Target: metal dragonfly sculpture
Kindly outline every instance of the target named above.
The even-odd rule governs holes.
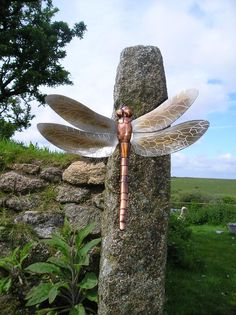
[[[67,121],[78,129],[59,124],[51,123],[42,123],[38,124],[38,129],[45,138],[56,146],[66,151],[88,157],[93,157],[97,158],[110,156],[114,151],[118,143],[120,147],[121,166],[120,183],[120,194],[119,227],[121,231],[125,229],[126,214],[128,207],[128,162],[131,145],[136,154],[148,157],[168,155],[185,148],[192,144],[196,141],[205,133],[209,126],[208,121],[202,120],[195,120],[189,121],[170,127],[170,125],[180,117],[191,105],[195,100],[199,92],[195,89],[188,89],[167,100],[155,109],[144,115],[132,121],[132,110],[127,106],[123,106],[116,111],[117,118],[117,122],[93,111],[84,105],[70,98],[60,95],[47,95],[46,101],[54,111]]]

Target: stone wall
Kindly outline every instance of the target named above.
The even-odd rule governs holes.
[[[68,168],[64,169],[57,167],[45,167],[42,163],[38,162],[34,164],[14,164],[7,167],[9,168],[0,174],[0,206],[1,212],[12,219],[14,223],[22,222],[33,228],[39,238],[49,238],[51,233],[63,225],[64,219],[66,216],[70,222],[78,227],[83,227],[90,222],[95,221],[97,224],[94,233],[100,233],[100,218],[103,207],[103,196],[105,173],[105,165],[103,162],[93,163],[86,161],[79,161],[71,164]],[[4,240],[0,238],[0,243],[2,249],[4,246]]]

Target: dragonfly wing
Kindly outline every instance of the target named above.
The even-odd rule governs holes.
[[[209,122],[204,120],[196,120],[192,121],[188,121],[184,123],[173,126],[161,131],[149,133],[134,133],[131,140],[132,146],[136,154],[143,156],[160,156],[170,154],[183,149],[187,147],[195,142],[205,133],[209,126]]]
[[[189,89],[184,91],[183,91],[177,95],[172,98],[167,100],[155,109],[148,113],[132,121],[132,126],[133,132],[151,132],[160,130],[165,128],[171,125],[175,121],[188,109],[198,96],[198,91],[195,89]]]
[[[112,154],[115,149],[118,142],[116,134],[106,133],[90,133],[86,132],[63,125],[50,123],[41,123],[37,125],[38,129],[43,136],[50,142],[59,148],[68,152],[77,154],[88,157],[93,157],[97,158],[102,157],[106,157]]]
[[[112,132],[116,133],[116,126],[113,120],[99,114],[90,109],[81,103],[70,98],[60,95],[53,94],[46,97],[46,101],[53,110],[59,115],[67,121],[76,127],[82,130],[89,132],[94,132],[105,133]]]

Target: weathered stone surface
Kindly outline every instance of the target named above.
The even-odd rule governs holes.
[[[90,190],[84,187],[78,187],[66,184],[62,184],[64,185],[60,185],[57,189],[58,194],[56,198],[57,201],[61,203],[80,203],[85,200],[90,196]]]
[[[38,196],[30,196],[32,197],[26,196],[11,196],[5,199],[5,207],[12,209],[16,211],[20,211],[27,210],[31,209],[39,205],[40,201],[40,197]]]
[[[83,161],[79,161],[72,163],[63,173],[63,180],[69,183],[77,185],[78,184],[104,184],[106,168],[104,163],[102,162],[96,164],[88,163],[87,163]]]
[[[0,207],[4,207],[5,206],[6,198],[4,197],[2,198],[0,198]]]
[[[135,155],[132,151],[129,161],[129,205],[126,230],[120,232],[118,223],[119,201],[119,176],[120,162],[118,149],[108,160],[105,188],[105,207],[102,222],[102,247],[99,282],[99,293],[100,301],[98,315],[161,315],[164,301],[164,280],[166,257],[166,241],[169,206],[170,172],[170,160],[169,156],[154,158],[146,158]],[[117,74],[114,95],[116,109],[121,104],[127,104],[133,108],[135,117],[138,117],[154,109],[167,98],[165,79],[161,53],[157,47],[145,46],[128,47],[122,52]]]
[[[40,178],[41,178],[49,182],[56,183],[60,182],[62,178],[62,170],[56,167],[48,167],[44,169],[43,169],[40,174]]]
[[[94,195],[92,199],[92,203],[98,208],[102,210],[104,209],[104,193],[102,193]]]
[[[4,191],[5,192],[10,192],[23,193],[32,192],[36,190],[44,188],[46,185],[45,181],[35,178],[31,178],[26,176],[20,175],[13,171],[0,175],[0,189]]]
[[[4,257],[8,255],[10,251],[10,245],[6,242],[5,242],[0,239],[0,257]],[[1,275],[0,273],[0,277],[1,279]]]
[[[92,206],[81,205],[71,204],[66,204],[64,208],[65,214],[65,215],[68,219],[70,223],[80,229],[84,227],[88,224],[92,222],[96,222],[96,227],[93,233],[98,234],[96,233],[100,233],[100,223],[101,211],[98,209]]]
[[[50,238],[51,234],[56,231],[59,227],[62,227],[64,222],[64,215],[61,213],[49,212],[27,211],[23,214],[19,214],[15,219],[15,222],[24,222],[30,224],[40,238]]]
[[[10,166],[11,169],[18,171],[20,171],[27,174],[38,174],[40,170],[40,166],[35,164],[23,163],[15,163]]]

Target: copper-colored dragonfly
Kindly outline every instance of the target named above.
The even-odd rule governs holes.
[[[198,95],[198,91],[194,89],[190,89],[180,93],[174,97],[163,102],[160,106],[146,114],[132,121],[132,112],[129,107],[124,106],[117,110],[117,122],[93,111],[84,105],[70,98],[60,95],[47,95],[46,101],[54,111],[78,129],[59,124],[49,123],[41,123],[37,125],[40,132],[45,138],[56,146],[66,151],[88,157],[93,157],[97,158],[110,156],[114,151],[118,143],[120,144],[121,165],[119,222],[120,231],[125,229],[125,220],[128,207],[128,162],[130,147],[139,155],[148,157],[168,155],[185,148],[192,144],[196,141],[205,133],[209,126],[208,121],[202,120],[195,120],[189,121],[170,127],[170,125],[180,117],[191,105],[195,100]]]

